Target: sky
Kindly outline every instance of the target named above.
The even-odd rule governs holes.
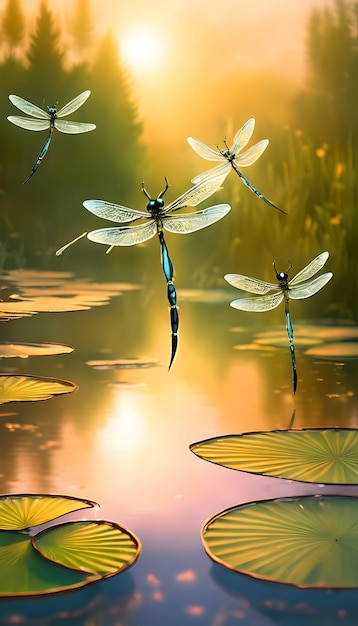
[[[157,138],[161,145],[168,146],[183,135],[196,135],[205,132],[205,142],[212,142],[217,135],[217,126],[225,133],[231,125],[235,131],[250,117],[262,117],[262,128],[265,133],[265,118],[269,113],[274,122],[280,121],[285,126],[289,103],[293,95],[304,83],[306,73],[305,54],[305,27],[312,10],[332,6],[333,0],[189,0],[133,0],[127,3],[113,0],[89,0],[99,32],[112,31],[118,42],[120,58],[127,70],[132,96],[144,125],[144,140]],[[62,29],[66,29],[73,15],[75,0],[51,0],[48,5],[61,21]],[[27,0],[22,6],[34,20],[41,0]],[[212,134],[207,128],[211,119]],[[0,6],[4,6],[6,0],[0,0]]]

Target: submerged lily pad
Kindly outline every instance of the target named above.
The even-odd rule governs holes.
[[[71,512],[87,508],[91,508],[100,506],[96,502],[82,499],[65,496],[33,494],[17,494],[0,496],[0,530],[22,530],[48,522]]]
[[[288,430],[246,433],[239,435],[229,435],[215,438],[191,444],[190,448],[192,452],[201,458],[232,469],[305,482],[331,484],[358,484],[358,429],[308,429],[306,430]]]
[[[304,354],[311,356],[324,359],[332,359],[334,360],[339,359],[343,360],[358,359],[358,342],[354,341],[343,341],[336,343],[330,343],[306,350]]]
[[[213,560],[230,569],[257,578],[309,588],[358,588],[358,498],[345,496],[304,496],[295,498],[285,498],[241,505],[219,513],[206,522],[202,530],[202,540],[206,551]]]
[[[18,343],[0,342],[0,358],[16,357],[25,358],[37,355],[54,355],[71,353],[75,349],[70,346],[62,344],[44,343]]]
[[[13,596],[23,596],[52,593],[80,587],[94,581],[119,573],[134,563],[138,556],[141,548],[139,540],[128,530],[112,522],[93,520],[67,522],[47,528],[32,536],[28,533],[33,527],[50,521],[63,515],[82,509],[99,506],[95,502],[66,496],[31,494],[12,494],[0,497],[0,597]]]
[[[100,360],[91,360],[86,362],[86,364],[98,370],[125,369],[142,369],[154,367],[158,366],[158,362],[153,360],[138,359],[132,358],[134,359],[114,359],[110,360],[106,359]]]
[[[75,392],[79,388],[75,383],[68,381],[59,379],[15,374],[0,374],[0,404],[15,401],[36,401],[49,399],[55,395],[58,395]]]

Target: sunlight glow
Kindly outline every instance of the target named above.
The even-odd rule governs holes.
[[[153,33],[147,30],[136,30],[129,33],[122,38],[120,44],[121,56],[125,64],[134,70],[141,70],[146,71],[151,68],[156,68],[164,57],[163,42]]]

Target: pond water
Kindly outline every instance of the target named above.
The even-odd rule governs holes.
[[[64,494],[99,501],[101,510],[87,515],[118,522],[133,531],[143,545],[138,561],[127,572],[76,591],[35,598],[0,599],[0,624],[111,626],[225,626],[244,625],[267,626],[278,624],[349,625],[358,624],[357,591],[351,590],[332,591],[299,589],[288,585],[260,581],[224,569],[210,560],[203,550],[200,533],[204,522],[216,513],[241,503],[286,496],[333,493],[358,495],[358,487],[313,485],[234,471],[202,461],[189,450],[190,443],[225,434],[289,428],[294,411],[294,427],[358,427],[357,377],[358,373],[356,327],[318,319],[304,321],[292,312],[296,343],[298,387],[295,399],[292,394],[290,355],[285,334],[283,310],[250,316],[229,308],[232,291],[177,291],[180,308],[180,337],[177,358],[168,373],[170,349],[169,318],[163,284],[146,289],[133,285],[89,283],[70,275],[12,272],[2,277],[3,298],[7,303],[12,293],[30,299],[27,309],[38,313],[0,324],[1,342],[66,344],[75,350],[67,354],[2,358],[2,373],[52,377],[77,383],[79,391],[40,402],[12,402],[1,405],[1,436],[0,492]]]

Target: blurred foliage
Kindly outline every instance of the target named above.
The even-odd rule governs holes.
[[[0,177],[1,201],[0,236],[3,251],[6,242],[6,266],[60,264],[53,252],[62,244],[84,230],[84,223],[88,229],[99,227],[98,221],[90,216],[81,205],[83,200],[90,197],[118,198],[119,194],[123,202],[130,202],[132,190],[141,178],[138,169],[143,159],[143,147],[140,142],[141,126],[135,105],[131,98],[128,79],[120,64],[115,43],[109,34],[99,40],[93,39],[94,51],[88,62],[80,58],[69,66],[67,60],[73,50],[67,45],[64,53],[62,34],[57,26],[58,22],[44,0],[40,3],[34,31],[27,46],[21,37],[23,20],[19,4],[10,0],[3,16],[6,51],[0,66],[0,77],[3,94],[14,93],[43,108],[56,103],[60,107],[87,88],[92,92],[89,101],[72,118],[96,123],[97,129],[91,133],[75,136],[54,133],[49,152],[35,177],[24,186],[22,184],[33,165],[46,139],[46,133],[35,133],[14,127],[6,118],[9,114],[20,114],[4,96],[0,103]],[[78,13],[85,3],[78,1],[74,16],[72,41],[75,47],[88,44],[88,39],[80,39],[78,32]],[[15,17],[13,31],[9,25],[10,7]],[[88,14],[86,28],[88,36],[91,27]],[[88,269],[88,262],[82,264]]]

